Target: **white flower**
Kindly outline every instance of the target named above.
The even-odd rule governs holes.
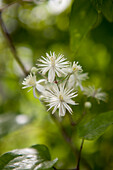
[[[35,98],[37,98],[35,92],[36,88],[39,92],[41,92],[45,90],[44,86],[43,86],[39,83],[46,82],[46,80],[44,79],[42,79],[38,81],[36,81],[36,75],[34,74],[29,73],[31,74],[29,75],[25,78],[24,79],[23,83],[21,83],[25,86],[21,88],[23,89],[31,87],[31,89],[29,91],[33,88],[33,93]]]
[[[70,63],[70,66],[66,69],[65,70],[67,74],[73,74],[76,73],[84,71],[82,70],[82,66],[78,65],[78,62],[73,61],[75,62],[72,63],[74,64]]]
[[[25,79],[24,77],[24,80],[22,84],[25,86],[21,88],[25,89],[23,88],[34,87],[36,84],[36,77],[34,73],[33,76],[30,72],[30,76],[29,74]]]
[[[59,110],[59,116],[64,116],[66,112],[66,108],[69,112],[70,113],[72,113],[72,110],[70,106],[69,105],[69,104],[73,105],[77,105],[77,103],[74,103],[76,102],[71,99],[77,96],[76,92],[73,92],[73,89],[72,89],[65,87],[65,83],[59,84],[59,85],[54,83],[52,86],[45,90],[47,91],[45,97],[45,102],[50,103],[47,106],[51,107],[47,110],[51,110],[49,109],[54,108],[52,112],[53,115],[58,108]]]
[[[82,71],[82,66],[79,65],[77,61],[76,63],[74,60],[73,64],[70,64],[70,67],[66,68],[65,71],[67,74],[68,75],[67,78],[68,81],[67,82],[68,85],[67,86],[71,88],[81,87],[79,88],[82,90],[83,90],[82,81],[86,81],[84,80],[88,79],[88,73],[82,73],[83,69]]]
[[[81,90],[83,90],[82,81],[86,81],[84,80],[88,79],[88,73],[83,73],[75,72],[71,75],[70,75],[68,83],[68,86],[71,87],[75,88],[76,87],[80,87]]]
[[[69,67],[68,66],[69,62],[67,61],[66,60],[61,53],[61,55],[57,55],[59,56],[57,58],[55,54],[53,51],[53,55],[50,51],[50,56],[47,52],[46,55],[48,57],[44,58],[42,55],[42,59],[39,59],[40,64],[37,64],[37,65],[39,68],[40,72],[44,75],[48,72],[48,80],[49,82],[53,82],[55,78],[55,72],[59,78],[60,76],[61,78],[62,74],[65,74],[64,70],[63,72],[63,68]]]
[[[101,88],[95,89],[95,87],[93,86],[87,86],[89,87],[85,87],[84,90],[84,94],[88,96],[86,97],[92,97],[97,99],[97,100],[99,104],[100,100],[104,101],[105,102],[107,98],[107,95],[104,91],[103,93]]]
[[[74,60],[72,68],[73,73],[74,72],[82,72],[83,71],[81,66],[77,64],[79,63],[77,61],[76,64]]]

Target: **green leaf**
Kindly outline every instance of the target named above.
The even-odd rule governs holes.
[[[44,145],[35,145],[29,148],[19,149],[18,149],[10,151],[6,153],[1,156],[0,157],[0,170],[14,169],[23,170],[36,170],[40,169],[42,170],[47,169],[51,169],[55,163],[56,163],[58,159],[57,158],[52,161],[51,162],[51,157],[48,148]]]
[[[74,2],[72,8],[71,16],[70,21],[70,26],[71,42],[71,47],[74,52],[78,52],[77,51],[79,48],[83,39],[84,39],[87,34],[91,29],[95,23],[97,18],[97,13],[95,9],[93,7],[90,1],[91,0],[77,0],[75,1]]]
[[[84,118],[80,123],[78,126],[78,133],[80,137],[88,140],[92,140],[97,138],[104,133],[104,132],[107,128],[109,126],[113,123],[113,111],[108,111],[110,112],[106,112],[99,115],[95,117],[89,121],[86,121],[85,123],[85,116]]]
[[[102,8],[102,12],[103,14],[109,22],[113,22],[113,1],[111,0],[103,0]]]
[[[92,3],[98,12],[100,12],[102,7],[103,1],[104,0],[91,0]]]

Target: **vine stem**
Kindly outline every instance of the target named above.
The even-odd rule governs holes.
[[[19,65],[26,77],[28,74],[28,72],[22,62],[18,56],[16,49],[11,38],[9,33],[8,32],[6,27],[2,18],[2,10],[0,10],[0,21],[1,29],[5,38],[6,39],[9,46],[15,59]]]
[[[77,165],[76,170],[80,170],[80,166],[81,154],[84,142],[84,139],[82,139],[82,142],[80,147],[80,151],[79,152]]]

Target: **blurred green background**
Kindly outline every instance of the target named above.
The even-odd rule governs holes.
[[[0,3],[1,8],[5,7],[8,4],[13,3],[2,11],[2,17],[20,58],[28,71],[37,63],[37,59],[42,55],[45,56],[45,53],[50,51],[63,54],[69,61],[79,61],[80,65],[82,65],[84,72],[88,72],[89,78],[85,85],[93,84],[97,87],[102,87],[103,90],[108,93],[108,99],[107,103],[102,102],[98,105],[96,101],[92,101],[92,107],[89,114],[99,114],[106,111],[113,110],[113,32],[113,4],[112,0],[79,0],[54,0],[42,1],[35,0],[32,2],[23,2],[15,3],[15,1],[1,0]],[[17,62],[16,62],[4,36],[0,28],[0,155],[12,149],[28,147],[34,144],[44,144],[48,146],[51,152],[52,158],[59,158],[57,165],[58,168],[74,168],[77,160],[62,136],[56,124],[54,123],[46,109],[41,102],[33,97],[32,90],[28,94],[26,90],[22,90],[22,82],[25,77]],[[99,139],[92,141],[85,141],[82,156],[90,165],[95,170],[113,170],[113,128],[111,125]],[[73,139],[74,144],[79,151],[81,140],[76,135],[76,133],[70,134],[72,131],[67,117],[65,117],[62,122],[70,135]],[[75,121],[77,119],[83,110],[83,105],[85,100],[82,96],[75,99],[80,103],[78,107],[74,109],[72,117]],[[87,169],[83,164],[81,169]],[[85,10],[87,14],[83,14]]]

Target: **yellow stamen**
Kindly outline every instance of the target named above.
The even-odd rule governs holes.
[[[74,71],[78,68],[73,66],[72,68],[73,70]]]
[[[60,93],[59,97],[60,101],[63,101],[63,97]]]
[[[50,57],[51,63],[51,65],[54,66],[55,64],[55,57],[53,56]]]

